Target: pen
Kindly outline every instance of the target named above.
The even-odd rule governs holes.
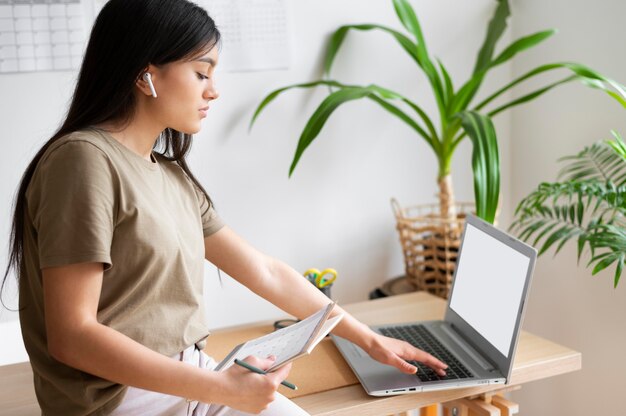
[[[251,365],[244,361],[238,360],[240,359],[236,359],[235,358],[234,363],[247,369],[253,372],[258,374],[265,375],[267,374],[267,372]],[[284,379],[281,383],[281,384],[293,390],[297,390],[297,386],[285,380]]]

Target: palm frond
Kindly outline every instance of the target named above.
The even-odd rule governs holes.
[[[626,144],[621,137],[616,131],[611,131],[611,132],[615,139],[613,140],[607,140],[606,143],[613,148],[614,151],[623,158],[626,159]]]
[[[586,246],[592,254],[587,267],[593,265],[593,275],[615,264],[614,286],[617,286],[626,260],[626,185],[624,181],[626,170],[625,146],[618,134],[614,133],[616,140],[611,142],[598,142],[575,155],[560,159],[569,164],[561,170],[559,175],[566,178],[563,182],[543,183],[519,203],[515,212],[515,220],[509,229],[516,231],[520,239],[529,242],[538,247],[540,255],[555,247],[555,256],[569,240],[577,239],[577,256],[579,260]]]
[[[596,263],[592,273],[595,274],[616,262],[616,268],[614,276],[614,288],[618,285],[626,256],[626,231],[623,226],[619,226],[608,224],[598,226],[596,236],[590,243],[593,249],[604,249],[609,251],[591,258],[590,263]]]
[[[586,147],[576,155],[561,158],[560,161],[565,161],[569,163],[561,169],[558,175],[559,179],[567,181],[586,181],[613,182],[617,187],[626,185],[626,164],[623,157],[607,142],[597,142],[590,146]]]
[[[616,187],[611,182],[603,183],[592,180],[576,181],[548,183],[541,183],[538,188],[526,197],[519,203],[515,213],[520,219],[530,216],[534,216],[538,212],[542,212],[543,209],[551,209],[563,205],[563,201],[567,201],[566,205],[576,205],[575,209],[581,210],[586,213],[592,205],[593,207],[592,213],[600,208],[611,209],[626,213],[626,186]]]

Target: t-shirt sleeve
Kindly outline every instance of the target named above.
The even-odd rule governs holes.
[[[27,192],[28,211],[36,231],[39,251],[40,268],[55,267],[70,264],[92,262],[102,262],[106,271],[112,267],[111,256],[111,246],[115,224],[116,202],[116,194],[119,189],[117,178],[107,156],[95,145],[86,141],[71,141],[60,145],[49,153],[41,160]]]
[[[208,200],[205,194],[200,190],[198,186],[192,183],[197,197],[201,215],[203,231],[203,235],[205,238],[213,234],[219,230],[224,226],[224,223],[212,205]]]

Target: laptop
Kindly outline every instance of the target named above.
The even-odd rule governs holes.
[[[415,346],[434,355],[449,366],[445,377],[441,377],[421,363],[410,362],[419,367],[416,375],[404,374],[394,367],[382,364],[372,359],[359,347],[340,337],[332,336],[337,347],[352,369],[369,395],[380,396],[468,387],[490,384],[505,384],[510,380],[515,353],[526,302],[537,254],[535,249],[476,217],[468,214],[464,230],[452,287],[443,321],[428,321],[372,326],[373,331],[395,338],[403,339]]]

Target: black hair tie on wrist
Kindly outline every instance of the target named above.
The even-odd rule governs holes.
[[[281,319],[283,320],[278,320],[274,322],[273,327],[274,325],[274,330],[278,330],[292,325],[297,323],[301,321],[300,320],[292,319]]]
[[[299,322],[300,322],[300,320],[294,319],[281,319],[283,320],[278,320],[274,322],[273,326],[275,331],[290,326]],[[327,337],[331,334],[327,334],[326,337]]]

